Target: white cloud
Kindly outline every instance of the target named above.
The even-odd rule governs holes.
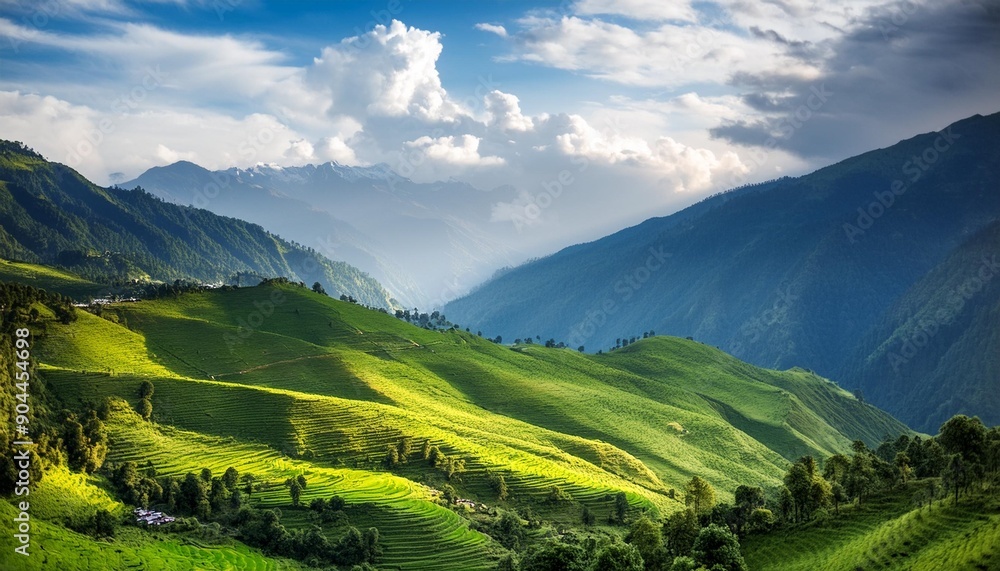
[[[366,34],[345,39],[338,44],[324,48],[322,54],[308,71],[310,86],[321,89],[330,99],[330,112],[360,117],[369,115],[397,117],[410,115],[426,121],[453,121],[459,116],[468,114],[449,98],[441,83],[436,64],[442,50],[440,34],[406,26],[395,19],[388,27],[380,25]]]
[[[574,12],[583,15],[610,15],[623,16],[637,20],[656,21],[670,20],[687,21],[696,21],[697,13],[692,7],[689,2],[678,0],[665,1],[661,0],[580,0],[573,5]]]
[[[495,90],[484,96],[484,104],[489,116],[488,125],[495,126],[507,131],[530,131],[533,127],[533,122],[531,118],[522,114],[519,104],[519,99],[514,95]]]
[[[723,85],[735,73],[754,73],[780,67],[790,74],[803,75],[816,74],[810,66],[784,54],[784,47],[729,31],[697,26],[664,24],[648,30],[633,28],[600,20],[568,16],[559,19],[531,16],[520,20],[523,30],[513,37],[514,53],[507,57],[581,73],[591,77],[626,85],[649,87],[674,87],[709,82]]]
[[[496,156],[481,156],[478,151],[481,138],[466,134],[460,137],[450,136],[445,136],[434,139],[427,135],[406,143],[407,147],[421,151],[432,161],[462,166],[492,166],[504,164],[504,159]]]
[[[720,178],[725,180],[748,171],[734,152],[725,152],[718,156],[712,150],[684,145],[669,137],[660,137],[651,143],[644,139],[616,132],[601,133],[579,116],[573,114],[569,119],[568,131],[555,137],[559,150],[565,154],[578,156],[609,165],[622,164],[655,170],[660,177],[671,180],[674,191],[695,192],[709,190]]]
[[[477,23],[474,27],[478,30],[483,31],[494,34],[503,38],[506,38],[508,35],[506,30],[504,26],[500,25],[496,25],[488,23]]]

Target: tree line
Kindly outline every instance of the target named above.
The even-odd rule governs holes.
[[[315,565],[333,564],[373,569],[382,554],[378,529],[371,527],[362,532],[351,525],[345,512],[346,502],[338,496],[314,499],[309,506],[314,524],[305,529],[288,530],[281,522],[281,511],[277,509],[260,509],[249,505],[253,494],[267,485],[252,474],[242,474],[231,466],[220,476],[214,476],[210,468],[202,468],[199,473],[191,472],[182,477],[159,476],[150,462],[141,471],[135,462],[126,461],[111,471],[110,479],[118,495],[125,503],[139,507],[163,509],[167,513],[190,517],[178,521],[177,530],[193,529],[204,523],[218,524],[220,528],[243,542],[268,554],[291,557]],[[299,505],[302,491],[309,485],[303,474],[284,480],[294,507]],[[335,541],[328,538],[320,525],[332,522],[347,524],[347,531]]]

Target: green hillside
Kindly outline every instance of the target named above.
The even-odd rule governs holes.
[[[533,345],[502,346],[461,330],[439,331],[419,328],[385,314],[288,284],[276,283],[250,288],[199,291],[170,298],[106,305],[100,317],[81,311],[65,326],[44,306],[33,329],[39,371],[49,389],[71,408],[82,411],[111,397],[107,420],[110,465],[151,462],[160,475],[178,476],[208,468],[218,475],[231,466],[266,483],[252,500],[259,508],[280,507],[286,527],[307,529],[314,521],[305,507],[293,508],[283,481],[301,474],[309,480],[301,503],[337,495],[345,499],[351,526],[378,528],[384,547],[381,569],[489,569],[504,550],[482,530],[494,508],[524,510],[551,526],[578,526],[584,507],[603,521],[614,511],[614,497],[623,491],[631,512],[660,517],[683,508],[685,483],[695,474],[711,482],[726,499],[739,484],[777,487],[791,460],[807,453],[821,457],[848,450],[852,439],[874,444],[884,435],[907,431],[903,425],[823,379],[800,369],[782,372],[756,368],[698,342],[655,336],[613,354],[594,355]],[[144,381],[153,381],[152,423],[139,418],[139,388]],[[440,493],[451,486],[459,496],[489,507],[477,509],[441,505]],[[386,465],[387,447],[398,449],[405,440],[413,445],[407,461]],[[433,467],[420,453],[425,446],[438,448],[450,463]],[[510,496],[500,500],[491,479],[503,475]],[[337,537],[345,528],[336,522],[320,526],[328,537]],[[250,550],[235,547],[226,557],[249,557]],[[48,270],[21,266],[21,272]]]
[[[389,294],[372,277],[345,263],[332,261],[313,250],[288,242],[257,225],[196,209],[167,203],[139,189],[99,188],[65,165],[50,162],[19,143],[0,140],[0,258],[56,265],[96,281],[150,279],[171,282],[178,279],[192,279],[210,282],[228,282],[236,273],[268,277],[282,276],[312,284],[318,280],[330,293],[350,295],[368,305],[390,308],[394,305]]]
[[[915,506],[912,501],[913,494],[924,486],[926,482],[919,482],[902,488],[883,498],[822,522],[814,522],[786,532],[752,536],[743,543],[748,566],[756,571],[838,571],[907,569],[915,571],[964,570],[1000,570],[1000,501],[995,493],[969,497],[956,506],[950,499],[938,500],[931,505]]]
[[[806,367],[851,389],[863,388],[867,399],[918,429],[931,430],[953,414],[978,414],[989,423],[999,422],[993,400],[983,397],[996,391],[996,366],[984,364],[983,354],[996,354],[996,279],[947,326],[938,329],[933,347],[899,371],[887,371],[877,361],[900,334],[912,332],[918,315],[904,313],[909,308],[932,314],[948,307],[949,290],[983,265],[979,257],[955,263],[976,247],[962,245],[1000,219],[1000,113],[970,117],[936,132],[921,134],[883,149],[874,150],[796,178],[787,177],[722,193],[669,216],[653,218],[595,241],[572,246],[498,275],[466,296],[448,303],[443,310],[451,320],[509,339],[530,335],[604,352],[649,330],[700,340],[748,362],[768,368]],[[913,159],[943,143],[954,134],[954,142],[925,172],[913,169]],[[958,376],[964,390],[954,391],[953,376]],[[926,291],[928,286],[945,286],[938,294]],[[996,254],[995,242],[981,253]]]

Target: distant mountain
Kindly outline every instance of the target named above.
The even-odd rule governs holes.
[[[870,399],[915,427],[935,431],[933,423],[954,413],[982,414],[987,424],[1000,422],[995,407],[964,397],[948,399],[931,415],[925,406],[909,406],[921,393],[913,387],[939,386],[944,380],[943,364],[980,360],[983,336],[959,327],[942,328],[935,341],[956,351],[939,364],[907,368],[907,382],[892,383],[892,391],[878,388],[891,379],[876,367],[861,367],[875,338],[888,339],[907,319],[899,313],[903,298],[919,303],[911,289],[927,276],[926,288],[935,284],[931,272],[946,262],[970,239],[1000,219],[1000,114],[967,118],[939,132],[920,135],[884,149],[869,152],[799,178],[787,178],[719,195],[671,216],[655,218],[602,239],[566,249],[503,274],[444,308],[450,320],[511,339],[528,336],[556,339],[592,351],[614,347],[618,339],[642,335],[644,331],[694,337],[758,365],[782,369],[796,365],[808,367],[851,388],[864,388]],[[997,377],[969,364],[954,373],[966,376],[948,385],[996,391]],[[993,298],[985,294],[962,314],[995,338],[998,320],[979,322],[970,309]],[[933,295],[919,298],[931,304]]]
[[[467,184],[454,182],[419,184],[399,176],[384,164],[367,167],[349,167],[333,162],[295,167],[260,164],[247,169],[233,168],[213,172],[184,161],[150,169],[123,187],[139,186],[172,203],[189,204],[257,223],[270,230],[364,269],[383,283],[404,306],[437,307],[486,279],[497,267],[509,264],[516,256],[501,238],[484,230],[489,226],[491,195]]]
[[[856,369],[847,372],[846,377],[854,380],[870,400],[885,403],[886,409],[926,421],[915,425],[919,429],[932,433],[949,418],[949,411],[971,411],[990,421],[1000,418],[1000,401],[997,396],[1000,385],[1000,221],[996,221],[969,238],[941,263],[907,290],[865,337],[856,354],[849,361]]]
[[[314,250],[290,243],[256,225],[199,209],[169,204],[143,191],[96,187],[71,168],[49,161],[18,143],[0,141],[0,258],[56,264],[91,278],[148,278],[170,281],[184,277],[213,282],[226,281],[238,273],[265,277],[284,276],[311,284],[318,280],[331,295],[348,294],[368,305],[393,307],[391,296],[372,277],[345,263],[332,261]]]

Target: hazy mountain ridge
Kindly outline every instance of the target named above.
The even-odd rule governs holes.
[[[0,151],[0,257],[59,265],[94,278],[149,278],[167,281],[189,278],[211,282],[226,282],[234,273],[251,273],[263,276],[282,276],[311,283],[318,280],[328,291],[347,294],[374,306],[393,307],[391,297],[373,278],[345,263],[332,261],[316,252],[289,243],[257,225],[194,208],[173,205],[140,190],[97,187],[66,166],[53,163],[15,143],[3,142]]]
[[[252,167],[210,171],[184,161],[163,167],[153,167],[124,186],[139,186],[171,202],[203,207],[218,213],[248,220],[363,269],[383,283],[404,306],[439,307],[484,280],[498,267],[510,264],[517,254],[493,232],[489,223],[491,194],[461,182],[418,184],[399,176],[385,163],[366,167],[351,167],[332,162],[294,167],[260,164]]]
[[[506,273],[445,308],[450,319],[505,336],[553,338],[594,351],[614,346],[617,339],[640,335],[647,330],[699,339],[758,365],[779,368],[806,366],[853,388],[862,383],[850,373],[859,367],[847,362],[861,340],[896,300],[968,238],[1000,216],[1000,144],[1000,114],[968,118],[938,132],[920,135],[889,147],[860,155],[802,177],[774,181],[753,192],[717,196],[671,216],[656,218],[590,243],[574,246]],[[893,406],[877,391],[871,398],[920,427],[927,420]],[[977,409],[940,411],[945,415]],[[978,383],[996,382],[983,377]]]

